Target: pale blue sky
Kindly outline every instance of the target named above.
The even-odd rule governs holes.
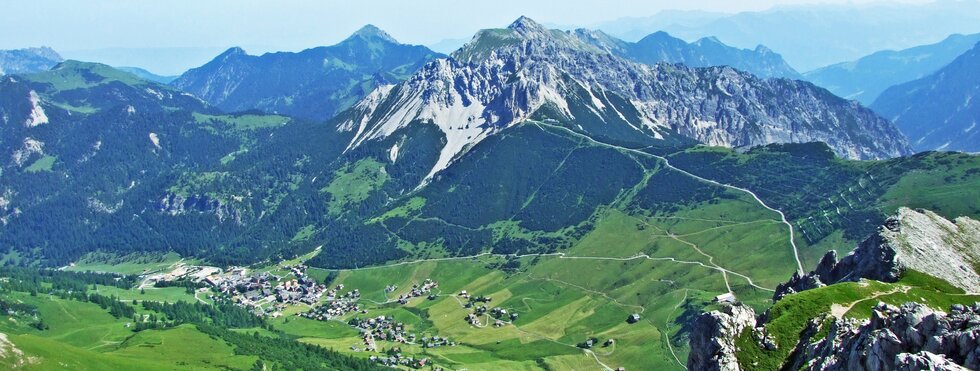
[[[171,1],[117,0],[0,0],[0,49],[47,45],[63,51],[117,47],[214,47],[243,46],[251,52],[271,50],[297,50],[313,46],[334,44],[366,23],[376,24],[404,43],[431,44],[444,39],[467,38],[479,29],[505,26],[520,15],[526,15],[541,22],[554,24],[589,25],[622,17],[652,15],[664,9],[695,9],[726,12],[766,9],[773,6],[809,3],[868,3],[868,0],[640,0],[605,1],[569,0],[558,1],[502,0],[463,1],[457,0],[360,0],[334,1],[298,0],[264,1],[234,0],[181,0]]]

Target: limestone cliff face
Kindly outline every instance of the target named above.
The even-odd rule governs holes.
[[[238,224],[243,224],[241,215],[235,207],[207,195],[192,194],[187,196],[171,192],[168,192],[165,196],[160,199],[157,204],[157,211],[171,215],[180,215],[192,212],[213,214],[217,217],[219,221],[231,220]]]
[[[740,333],[747,328],[755,326],[756,322],[755,313],[753,309],[747,306],[737,304],[723,307],[721,311],[714,311],[703,314],[695,320],[690,339],[690,345],[692,350],[688,359],[687,367],[691,370],[720,371],[728,371],[741,370],[735,355],[737,350],[735,344],[735,340]]]
[[[844,281],[856,281],[862,278],[894,283],[906,269],[912,269],[947,281],[968,292],[980,291],[980,276],[974,268],[980,264],[980,222],[966,217],[958,218],[952,222],[930,211],[901,208],[880,227],[877,232],[861,243],[859,247],[839,261],[834,251],[828,252],[814,271],[803,276],[794,275],[791,280],[777,287],[774,300],[792,293]]]

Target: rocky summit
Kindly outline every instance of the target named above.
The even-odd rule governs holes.
[[[899,307],[883,304],[876,306],[867,321],[837,320],[829,323],[826,335],[822,337],[815,336],[800,347],[800,351],[791,362],[789,369],[812,370],[973,370],[980,368],[980,304],[971,306],[953,305],[946,314],[919,303],[909,303]],[[820,327],[812,323],[806,332],[816,334]]]

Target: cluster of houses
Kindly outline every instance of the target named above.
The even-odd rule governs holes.
[[[394,318],[390,316],[379,316],[374,318],[363,319],[356,317],[348,321],[348,324],[361,331],[364,348],[367,351],[377,351],[376,340],[400,343],[403,344],[418,344],[424,348],[433,348],[445,346],[457,346],[456,342],[450,340],[449,338],[437,336],[427,337],[429,336],[418,337],[416,334],[407,332],[405,324],[400,322],[395,322]]]
[[[402,366],[416,369],[420,369],[430,364],[428,358],[421,358],[417,359],[410,356],[404,356],[399,352],[390,355],[380,357],[376,356],[372,356],[368,359],[385,366],[396,368]],[[442,371],[442,368],[437,367],[432,370],[438,371]]]
[[[203,282],[209,285],[216,291],[226,296],[239,305],[256,310],[257,314],[268,314],[276,317],[287,304],[302,304],[313,305],[319,302],[320,298],[327,290],[326,286],[318,283],[312,278],[305,274],[307,266],[301,264],[294,266],[283,266],[297,278],[289,280],[283,280],[276,276],[267,272],[249,273],[248,268],[238,267],[232,267],[224,274],[213,274],[203,278]],[[272,304],[263,311],[262,304]]]
[[[429,294],[433,289],[438,287],[438,283],[430,279],[425,279],[421,285],[418,284],[414,284],[408,293],[400,295],[398,299],[398,304],[407,304],[410,299],[427,295],[430,300],[434,300],[436,298],[434,294]],[[386,286],[386,292],[391,292],[387,289],[391,288],[392,291],[398,287],[395,286]]]
[[[342,283],[326,292],[326,297],[327,303],[313,308],[306,312],[297,314],[302,317],[316,320],[325,321],[348,314],[349,313],[359,311],[365,315],[367,311],[360,308],[356,302],[361,296],[360,291],[357,289],[340,294],[344,287]]]
[[[492,298],[488,296],[474,296],[469,294],[466,290],[462,290],[457,296],[467,300],[463,307],[468,308],[472,308],[473,312],[467,315],[465,319],[469,324],[478,327],[486,326],[479,321],[479,316],[489,314],[494,320],[493,327],[501,327],[518,319],[519,314],[515,312],[510,312],[506,309],[499,307],[488,308],[485,304],[491,302]]]
[[[486,306],[482,305],[474,307],[473,312],[468,314],[466,317],[466,321],[470,324],[477,327],[482,327],[484,326],[480,321],[478,316],[488,314],[494,319],[493,327],[501,327],[518,319],[519,314],[514,312],[510,312],[506,309],[498,307],[493,308],[488,310]]]
[[[300,303],[310,305],[316,304],[326,290],[326,286],[322,284],[318,284],[311,278],[306,276],[302,276],[296,279],[281,282],[275,288],[275,292],[276,300],[281,303],[292,304]]]

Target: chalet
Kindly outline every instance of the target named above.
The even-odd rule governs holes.
[[[734,294],[730,292],[727,293],[719,295],[714,298],[714,302],[723,303],[735,303],[737,300]]]
[[[632,315],[631,313],[627,319],[627,322],[631,324],[634,323],[638,322],[641,320],[641,316],[637,313],[633,313]]]

